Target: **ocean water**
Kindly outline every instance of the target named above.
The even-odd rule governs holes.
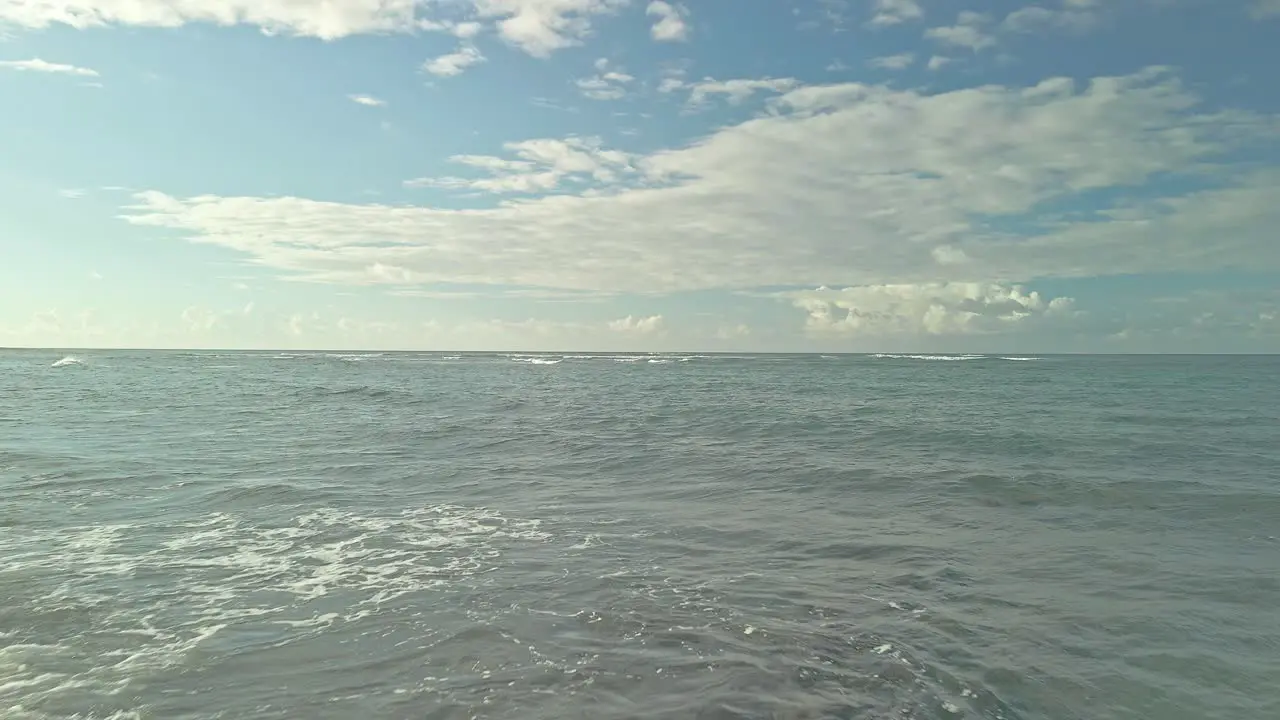
[[[685,718],[1099,720],[1280,719],[1280,357],[678,356],[109,352],[0,352],[0,718]]]

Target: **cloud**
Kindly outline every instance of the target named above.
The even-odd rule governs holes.
[[[741,104],[758,92],[767,92],[778,93],[787,91],[797,86],[798,82],[792,78],[737,79],[719,81],[709,77],[699,82],[689,83],[673,78],[667,79],[674,81],[660,86],[659,90],[667,92],[679,89],[688,89],[690,93],[687,103],[692,107],[700,107],[706,104],[711,96],[724,96],[731,105]]]
[[[9,69],[19,71],[37,72],[55,74],[63,74],[82,77],[98,77],[99,73],[95,70],[68,64],[51,63],[39,58],[35,58],[28,60],[20,60],[0,61],[0,69]]]
[[[687,40],[689,33],[689,29],[686,19],[689,10],[683,6],[671,4],[662,0],[652,0],[645,11],[647,15],[658,18],[657,22],[651,27],[651,35],[654,40],[662,42],[680,41]]]
[[[985,26],[989,24],[989,18],[982,14],[969,11],[961,11],[958,15],[956,25],[930,28],[925,33],[925,37],[946,45],[966,48],[976,52],[995,45],[995,39],[985,30]]]
[[[915,56],[911,53],[904,53],[896,55],[879,57],[869,60],[869,65],[879,68],[893,70],[901,70],[907,68],[914,62]]]
[[[348,95],[348,99],[357,104],[372,107],[382,107],[387,104],[385,101],[368,95],[358,94],[351,95]]]
[[[608,328],[614,332],[643,335],[651,335],[660,332],[663,328],[663,316],[657,315],[642,317],[636,317],[629,315],[627,317],[612,321],[608,323]]]
[[[751,327],[745,324],[738,324],[731,326],[722,326],[718,328],[715,334],[715,338],[719,340],[734,340],[748,337],[753,334]]]
[[[870,22],[871,25],[880,27],[899,24],[904,22],[923,18],[924,12],[917,0],[875,0],[876,13]]]
[[[286,34],[332,40],[355,35],[443,31],[468,41],[491,25],[504,41],[534,56],[545,57],[556,50],[576,45],[591,34],[594,17],[614,13],[628,4],[629,0],[456,0],[448,3],[431,0],[180,0],[43,0],[37,2],[0,0],[0,22],[37,30],[60,24],[80,29],[111,26],[178,27],[190,23],[208,23],[222,26],[249,25],[271,34]],[[441,12],[466,16],[464,20],[440,16]]]
[[[474,46],[463,44],[455,52],[439,56],[424,63],[422,67],[427,72],[440,77],[452,77],[463,73],[467,68],[486,61],[485,57]]]
[[[614,13],[627,5],[629,0],[471,0],[479,18],[495,20],[499,35],[508,43],[535,57],[547,57],[556,50],[578,45],[592,32],[592,21],[595,16]]]
[[[477,190],[496,193],[542,193],[554,190],[567,181],[585,182],[589,180],[606,185],[619,182],[637,173],[632,156],[626,153],[604,148],[599,137],[571,137],[564,140],[550,139],[537,139],[504,144],[504,149],[515,154],[517,159],[478,155],[459,155],[449,158],[452,162],[490,173],[489,178],[471,179],[452,176],[414,179],[406,182],[406,186]]]
[[[624,98],[627,93],[627,85],[633,82],[635,78],[619,69],[610,70],[607,58],[601,58],[594,64],[599,73],[589,78],[578,79],[575,83],[585,97],[596,100],[614,100]]]
[[[1046,320],[1074,316],[1073,300],[1064,296],[1047,300],[1034,291],[1028,293],[1023,287],[986,283],[929,283],[858,286],[835,290],[820,288],[816,290],[784,293],[779,296],[808,313],[806,328],[810,333],[881,336],[904,335],[962,335],[1006,332],[1016,327]]]
[[[81,199],[87,195],[86,191],[82,189],[62,189],[58,191],[59,196],[68,199]]]
[[[389,32],[405,32],[433,28],[433,24],[418,16],[421,4],[413,0],[184,0],[180,3],[169,0],[43,0],[39,2],[9,1],[0,2],[0,20],[22,27],[40,29],[60,24],[80,29],[118,25],[173,28],[189,23],[209,23],[223,26],[250,25],[271,33],[285,33],[331,40],[355,34]]]
[[[188,330],[198,333],[209,332],[219,323],[219,314],[203,307],[193,306],[185,308],[181,314],[181,320]]]
[[[955,62],[954,58],[935,55],[930,58],[927,64],[928,69],[931,71],[936,71],[941,69],[947,65]]]
[[[1249,11],[1251,16],[1256,19],[1263,19],[1276,18],[1280,17],[1280,0],[1254,0]]]
[[[1010,13],[1001,24],[1001,30],[1020,33],[1032,33],[1050,29],[1056,29],[1079,33],[1091,29],[1097,24],[1098,18],[1094,13],[1086,10],[1051,10],[1037,6],[1028,6]]]
[[[985,86],[935,93],[853,83],[793,87],[769,102],[765,112],[682,147],[637,154],[581,138],[533,140],[506,144],[507,156],[458,156],[453,160],[489,177],[422,181],[490,191],[536,190],[556,193],[464,209],[327,202],[295,197],[174,197],[158,191],[139,193],[124,219],[233,250],[250,262],[318,283],[377,284],[365,269],[375,262],[411,270],[416,284],[449,282],[617,292],[789,286],[905,284],[952,281],[1009,283],[1034,278],[1226,268],[1279,269],[1280,172],[1226,173],[1223,159],[1273,148],[1280,128],[1277,118],[1238,111],[1210,110],[1167,69],[1153,68],[1138,73],[1083,82],[1058,77],[1027,87]],[[1081,212],[1084,199],[1103,203],[1104,213]]]

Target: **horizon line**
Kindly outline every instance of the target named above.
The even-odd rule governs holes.
[[[643,350],[571,349],[549,350],[517,349],[469,350],[452,349],[304,348],[120,347],[24,346],[0,346],[0,352],[169,352],[214,353],[218,352],[239,353],[372,353],[395,354],[529,354],[552,355],[587,354],[648,355],[676,354],[683,355],[803,355],[871,356],[880,355],[991,356],[1007,355],[1072,356],[1158,356],[1181,357],[1280,356],[1280,352],[1254,351],[1228,352],[1128,352],[1115,351],[1081,352],[997,351],[897,350],[839,351],[808,350],[802,351],[770,350]]]

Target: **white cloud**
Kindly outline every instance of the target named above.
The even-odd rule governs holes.
[[[354,94],[352,95],[348,95],[348,99],[357,104],[372,107],[381,107],[386,105],[386,102],[380,99],[368,95],[358,94]]]
[[[986,31],[985,26],[989,24],[989,18],[982,14],[969,11],[963,11],[958,14],[956,25],[930,28],[925,33],[926,37],[947,45],[967,48],[976,52],[995,45],[995,39]]]
[[[682,41],[688,39],[689,29],[686,19],[689,10],[683,6],[672,4],[663,0],[652,0],[645,11],[647,15],[658,18],[651,30],[651,35],[654,40],[660,41]]]
[[[779,295],[808,313],[806,328],[812,333],[887,336],[906,334],[957,335],[1001,332],[1046,319],[1073,316],[1073,299],[1062,297],[1047,300],[1034,291],[1028,293],[1023,287],[986,283],[929,283],[861,286],[834,290],[823,288],[817,290],[786,293]]]
[[[875,8],[876,12],[869,24],[875,26],[883,26],[894,25],[909,21],[923,18],[924,12],[917,0],[875,0]]]
[[[464,44],[455,52],[439,56],[424,63],[423,70],[434,75],[444,77],[452,77],[461,74],[468,68],[480,63],[485,62],[486,58],[473,46]]]
[[[907,68],[914,62],[915,56],[911,53],[905,53],[894,55],[874,58],[868,63],[874,67],[892,70],[901,70]]]
[[[1084,10],[1052,10],[1037,6],[1028,6],[1010,13],[1001,24],[1003,30],[1021,33],[1031,33],[1051,29],[1058,29],[1070,32],[1083,32],[1095,26],[1098,19],[1094,13]]]
[[[657,315],[642,317],[636,317],[629,315],[627,317],[608,322],[608,328],[614,332],[631,334],[648,335],[660,332],[663,328],[663,316]]]
[[[613,13],[627,5],[629,0],[471,0],[479,17],[496,21],[498,34],[508,43],[535,57],[546,57],[557,50],[581,44],[582,40],[591,34],[593,16]]]
[[[628,91],[626,87],[636,79],[620,69],[609,69],[609,64],[607,58],[602,58],[596,61],[595,66],[600,72],[593,76],[576,80],[575,83],[585,97],[596,100],[614,100],[624,98]]]
[[[255,263],[314,281],[363,284],[380,282],[364,270],[375,262],[411,270],[415,283],[481,283],[612,292],[777,286],[904,284],[950,280],[1009,282],[1030,278],[1231,267],[1280,270],[1280,246],[1274,242],[1274,227],[1280,226],[1280,176],[1232,176],[1213,164],[1228,154],[1259,147],[1280,134],[1276,118],[1208,111],[1169,71],[1156,68],[1128,76],[1098,78],[1083,85],[1062,77],[1024,88],[992,85],[933,94],[853,83],[795,87],[770,102],[767,113],[721,129],[692,145],[639,156],[579,138],[508,143],[512,157],[466,156],[454,160],[492,177],[424,181],[485,190],[555,189],[559,194],[464,210],[316,201],[297,197],[173,197],[156,191],[140,193],[124,217],[134,224],[172,228],[201,241],[233,249]],[[1088,194],[1126,198],[1131,191],[1150,200],[1120,206],[1124,215],[1066,218],[1057,210]],[[1167,174],[1218,187],[1195,193],[1148,184]]]
[[[927,65],[928,69],[932,71],[936,71],[955,61],[953,58],[935,55],[930,58]]]
[[[599,138],[572,137],[564,140],[538,139],[504,144],[504,148],[515,154],[518,159],[509,159],[493,156],[461,155],[451,157],[449,161],[491,173],[491,178],[471,179],[449,176],[438,178],[423,178],[407,181],[407,186],[478,190],[496,193],[541,193],[556,189],[565,181],[584,182],[589,179],[603,185],[619,182],[637,173],[632,155],[603,147]]]
[[[41,29],[60,24],[83,28],[123,25],[173,28],[189,23],[207,23],[225,26],[252,25],[272,33],[285,33],[329,39],[364,33],[387,32],[406,32],[434,26],[417,15],[421,5],[415,0],[180,0],[42,0],[35,2],[24,0],[6,0],[0,3],[0,20],[22,27]]]
[[[224,26],[249,25],[271,34],[287,34],[331,40],[361,34],[443,31],[465,40],[473,39],[490,24],[507,43],[537,57],[545,57],[555,50],[580,44],[591,33],[593,17],[613,13],[627,5],[630,0],[459,0],[447,3],[430,0],[37,0],[0,0],[0,22],[36,29],[62,24],[77,28],[112,26],[178,27],[190,23],[206,23]],[[442,10],[456,14],[460,8],[470,17],[461,21],[437,15]]]
[[[86,191],[82,189],[76,189],[63,189],[58,191],[59,196],[68,199],[80,199],[86,196]]]
[[[455,23],[450,28],[451,33],[462,40],[469,40],[475,38],[482,31],[484,27],[482,23],[472,21]]]
[[[0,61],[0,69],[70,75],[82,77],[98,77],[99,73],[92,69],[66,64],[52,63],[39,58],[35,58],[28,60],[16,60]]]
[[[737,79],[718,81],[713,78],[706,78],[702,81],[694,83],[681,83],[670,89],[688,89],[690,93],[688,102],[690,106],[696,107],[704,105],[711,96],[724,96],[730,104],[741,104],[758,92],[769,92],[778,93],[787,91],[797,86],[799,82],[791,78]]]

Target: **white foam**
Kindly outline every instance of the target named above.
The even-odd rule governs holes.
[[[510,518],[490,509],[458,506],[433,506],[380,515],[366,515],[325,508],[302,514],[280,527],[261,527],[229,513],[209,514],[180,525],[108,525],[37,529],[23,535],[0,535],[0,575],[45,578],[51,588],[17,616],[63,610],[83,614],[88,607],[111,611],[110,638],[128,638],[126,647],[103,643],[108,636],[97,628],[68,633],[55,645],[0,645],[0,717],[22,717],[19,711],[71,696],[107,698],[186,661],[198,646],[244,622],[278,628],[277,647],[377,613],[382,605],[404,595],[469,583],[498,566],[508,545],[549,540],[537,520]],[[142,572],[165,581],[134,586],[128,604],[106,589]],[[130,546],[137,537],[155,537],[140,548]],[[263,590],[283,595],[264,603]]]
[[[67,356],[51,364],[51,367],[56,368],[76,366],[84,366],[85,362],[82,360],[73,356]]]
[[[965,361],[982,359],[986,357],[982,355],[946,355],[924,354],[906,354],[878,353],[871,356],[875,358],[886,359],[903,359],[933,361]]]

